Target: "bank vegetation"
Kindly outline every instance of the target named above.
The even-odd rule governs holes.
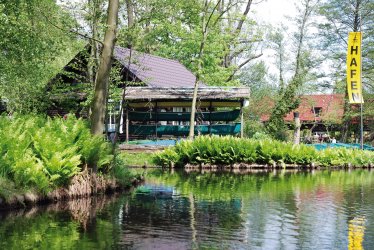
[[[363,150],[340,148],[329,148],[319,151],[310,145],[295,145],[290,143],[274,140],[267,139],[263,140],[244,139],[233,137],[201,136],[192,141],[188,140],[179,142],[176,146],[168,148],[161,152],[155,154],[154,161],[157,165],[166,166],[184,167],[188,164],[193,165],[220,165],[247,164],[266,165],[286,167],[287,164],[302,166],[341,167],[347,166],[356,167],[371,167],[374,162],[374,152]]]
[[[65,118],[47,118],[43,116],[21,115],[8,116],[4,115],[0,117],[0,203],[14,203],[35,202],[46,199],[58,199],[89,195],[109,189],[130,186],[134,176],[123,166],[121,158],[115,157],[112,146],[101,137],[91,135],[87,121],[77,119],[72,115]]]

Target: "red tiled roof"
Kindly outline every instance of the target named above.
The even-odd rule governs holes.
[[[156,56],[132,50],[131,53],[131,63],[129,69],[131,73],[132,73],[149,87],[194,87],[196,77],[183,65],[177,61]],[[121,64],[127,68],[130,55],[130,49],[120,47],[116,45],[114,52],[114,58],[118,60]],[[201,84],[202,86],[206,85]]]
[[[300,96],[301,101],[299,107],[285,116],[284,120],[290,122],[294,120],[293,112],[299,112],[300,120],[302,122],[310,122],[328,120],[333,120],[339,122],[341,121],[343,116],[344,110],[344,94],[324,94],[322,95],[308,95]],[[319,116],[314,114],[314,108],[320,108],[321,112]],[[263,115],[261,118],[262,121],[266,121],[269,119],[269,115]],[[274,107],[274,101],[272,105]]]

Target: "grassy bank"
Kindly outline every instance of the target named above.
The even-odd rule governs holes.
[[[153,162],[153,154],[148,152],[136,152],[132,153],[126,152],[122,152],[119,156],[122,160],[124,165],[126,166],[133,167],[153,167],[157,165]]]
[[[113,162],[114,158],[110,145],[101,137],[92,136],[87,123],[81,119],[77,119],[70,115],[68,119],[57,118],[53,119],[40,116],[33,116],[12,116],[14,117],[0,116],[0,196],[7,199],[13,194],[20,194],[31,191],[46,195],[52,191],[62,187],[67,187],[75,176],[79,175],[85,170],[96,166],[100,176],[109,179],[119,178],[121,183],[124,185],[131,179],[131,174],[118,161]]]
[[[260,140],[242,139],[234,137],[202,136],[192,141],[182,141],[175,146],[167,149],[155,155],[154,160],[156,165],[166,166],[172,163],[179,168],[188,164],[199,164],[228,165],[237,163],[260,164],[287,164],[308,165],[313,164],[326,167],[331,166],[344,166],[349,164],[356,167],[364,167],[374,164],[374,152],[351,149],[339,148],[334,148],[318,151],[313,147],[306,145],[294,145],[289,143],[272,140]]]

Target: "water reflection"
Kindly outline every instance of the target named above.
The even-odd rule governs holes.
[[[47,207],[36,211],[27,211],[10,214],[0,213],[0,249],[9,249],[23,247],[43,249],[60,248],[75,249],[198,249],[369,249],[374,243],[374,182],[373,171],[297,172],[264,172],[240,174],[213,172],[204,173],[192,172],[178,172],[170,173],[156,170],[147,173],[147,182],[130,194],[105,199],[86,200],[82,205],[72,204],[58,205],[54,208]]]
[[[41,206],[10,211],[0,211],[0,249],[70,249],[109,248],[115,244],[112,235],[114,231],[114,224],[106,220],[102,220],[100,214],[104,207],[110,207],[113,203],[118,202],[118,196],[101,196],[91,198],[60,202],[46,206]]]

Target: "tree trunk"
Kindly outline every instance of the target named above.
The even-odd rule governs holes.
[[[196,106],[197,97],[199,84],[200,76],[200,72],[202,67],[201,58],[203,53],[205,41],[205,33],[203,39],[203,40],[201,43],[200,50],[198,58],[198,72],[196,75],[196,80],[195,80],[193,96],[191,109],[190,126],[189,134],[188,138],[192,140],[194,137],[195,120]]]
[[[94,96],[91,107],[92,107],[91,124],[91,133],[95,135],[102,135],[104,130],[105,110],[106,112],[107,99],[108,85],[112,61],[111,61],[115,43],[116,37],[116,33],[118,16],[119,4],[119,0],[109,0],[108,10],[107,29],[105,33],[101,57],[96,79],[95,84],[95,91]]]
[[[188,138],[192,140],[194,137],[195,118],[196,108],[196,103],[199,83],[201,75],[201,71],[203,66],[202,63],[202,58],[207,37],[208,33],[208,27],[211,20],[214,14],[221,3],[221,0],[218,0],[216,4],[212,10],[209,14],[208,18],[206,18],[207,10],[208,12],[209,6],[208,1],[206,0],[204,6],[204,12],[202,18],[202,39],[200,43],[200,47],[198,56],[197,61],[198,62],[197,67],[197,71],[195,83],[192,103],[191,110],[190,127],[189,134]]]
[[[95,88],[96,74],[99,63],[98,58],[99,60],[98,49],[98,31],[97,33],[98,27],[98,19],[99,5],[98,0],[93,0],[89,1],[89,15],[93,17],[90,23],[92,35],[93,40],[91,38],[89,42],[90,46],[90,56],[88,60],[87,67],[87,71],[88,81],[93,90]],[[91,107],[89,107],[88,114],[90,117],[92,113]]]
[[[127,14],[128,28],[132,28],[134,24],[134,8],[132,0],[126,0]]]
[[[282,94],[285,87],[284,79],[283,74],[283,67],[284,57],[283,52],[281,47],[280,47],[279,60],[279,77],[280,93]],[[282,43],[280,46],[283,46]]]
[[[235,34],[239,35],[242,29],[244,23],[250,10],[251,4],[252,4],[252,0],[248,0],[247,3],[246,7],[239,21],[237,26]]]
[[[252,1],[253,0],[247,0],[247,3],[245,7],[244,11],[239,20],[236,27],[233,31],[231,35],[232,36],[231,40],[231,44],[234,44],[236,39],[239,38],[240,34],[241,34],[244,23],[246,20],[251,7]],[[227,68],[231,66],[235,57],[237,57],[242,51],[237,53],[229,48],[227,54],[223,56],[223,66]],[[250,61],[251,60],[247,60],[240,68],[238,67],[234,73],[226,80],[226,82],[231,81],[234,75],[239,69]],[[232,28],[232,26],[231,22],[230,24],[229,22],[228,27]],[[230,1],[229,0],[228,6],[230,6],[232,2]],[[230,16],[229,18],[228,16],[228,20],[231,20]],[[228,14],[230,14],[229,11]]]
[[[133,28],[135,23],[134,14],[134,10],[133,1],[131,0],[126,0],[127,16],[128,29],[131,35],[130,34],[130,39],[127,45],[127,48],[131,49],[133,44],[133,39],[132,28]]]
[[[296,145],[300,144],[300,130],[301,126],[299,114],[298,112],[294,112],[295,129],[294,132],[294,144]]]

